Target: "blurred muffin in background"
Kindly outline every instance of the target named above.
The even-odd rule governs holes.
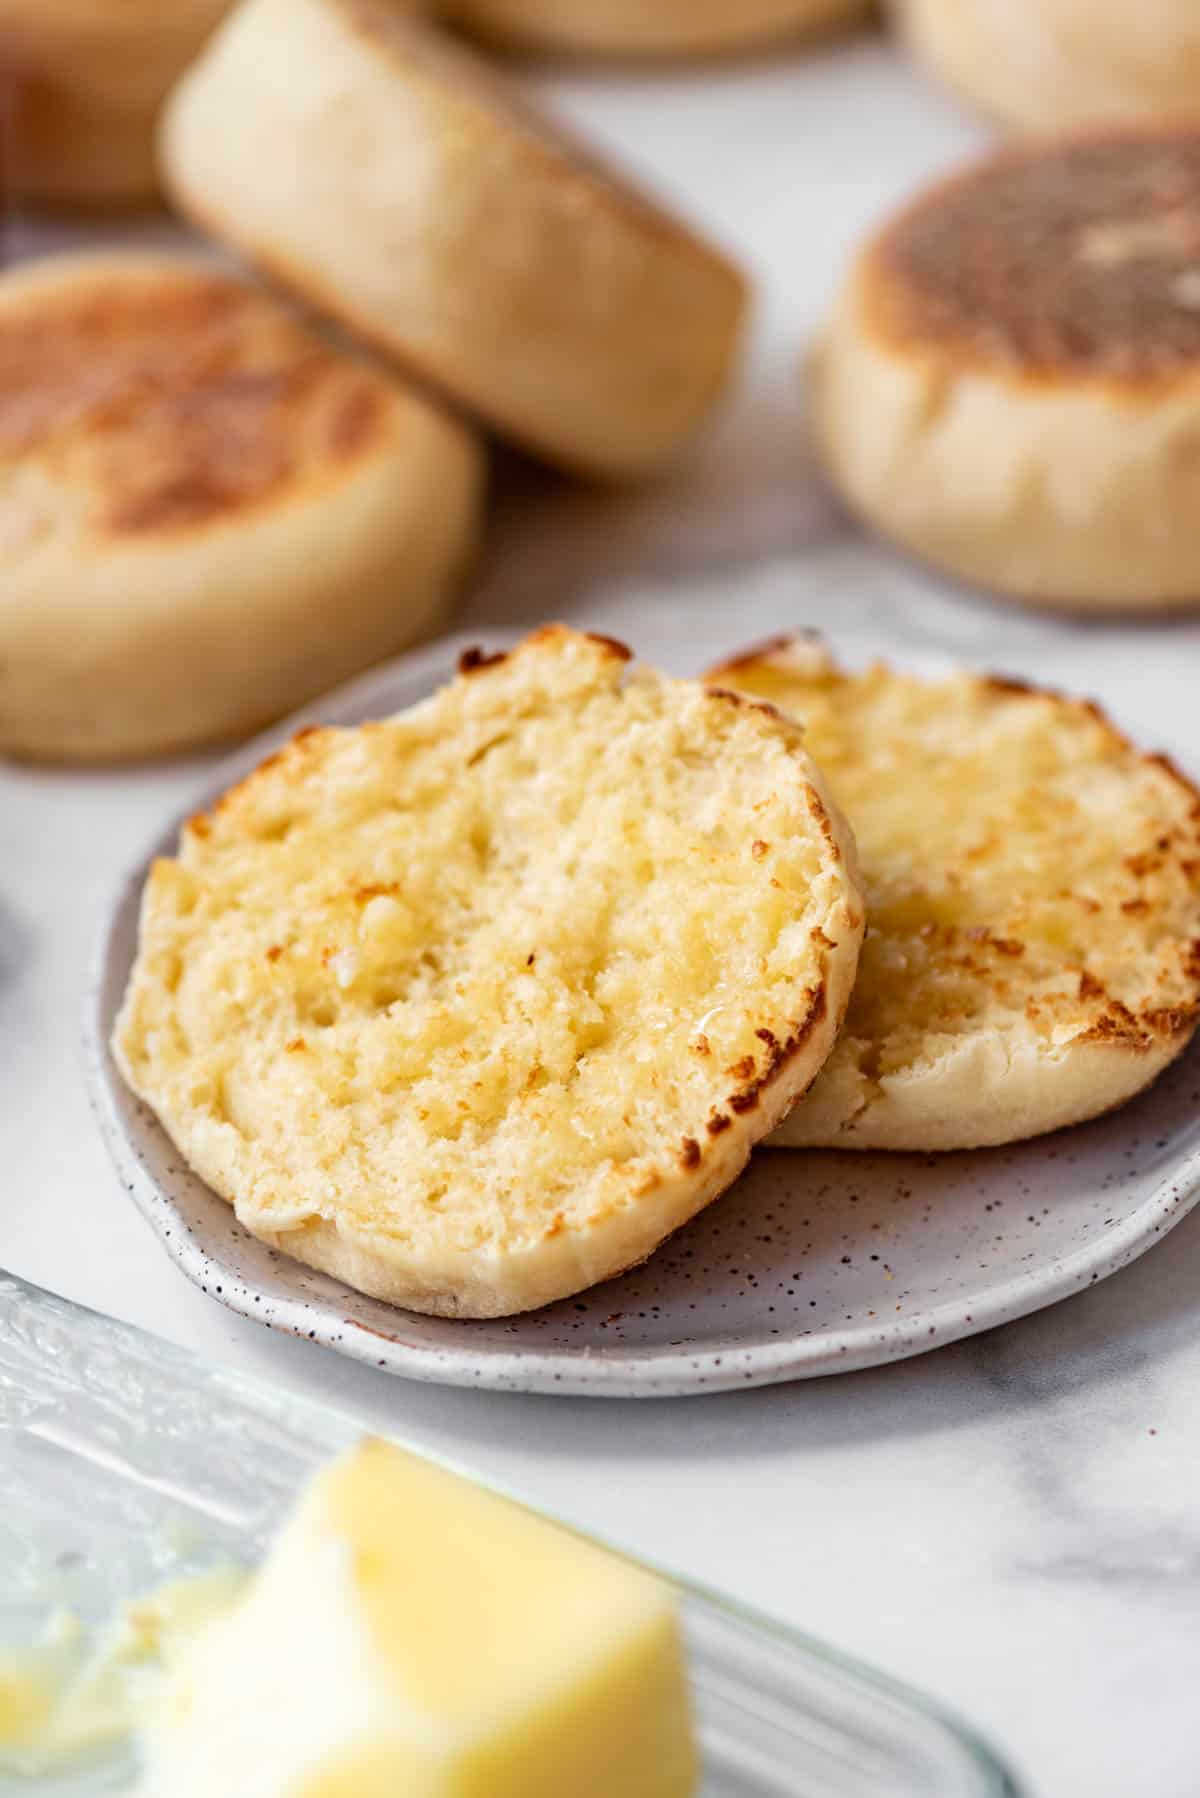
[[[1200,602],[1200,125],[1125,124],[1024,143],[978,161],[921,194],[860,251],[813,366],[813,414],[829,468],[854,511],[918,556],[978,585],[1037,603],[1086,611],[1158,609]]]
[[[825,32],[864,20],[871,9],[870,0],[444,0],[443,17],[450,23],[504,47],[521,50],[593,54],[616,57],[665,57],[710,56],[750,49],[794,37]]]
[[[55,256],[23,264],[0,277],[0,753],[54,761],[112,761],[174,751],[244,735],[441,627],[471,562],[483,498],[484,453],[474,433],[427,398],[322,339],[291,311],[248,283],[187,256],[117,251]]]
[[[891,0],[898,25],[920,60],[972,105],[1004,123],[1022,129],[1051,129],[1111,118],[1200,112],[1200,7],[1195,0]]]
[[[616,482],[648,477],[669,465],[715,409],[735,370],[750,300],[749,283],[722,251],[519,97],[482,59],[443,35],[415,25],[385,0],[244,0],[181,80],[165,110],[161,138],[164,177],[179,211],[278,283],[508,440],[570,471]]]
[[[12,191],[16,199],[54,206],[109,209],[150,203],[156,195],[154,135],[158,109],[166,93],[230,5],[230,0],[0,0],[0,61],[13,79],[7,147]]]

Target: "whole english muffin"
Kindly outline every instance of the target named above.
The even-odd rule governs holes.
[[[713,671],[712,677],[776,704],[804,722],[805,739],[857,833],[869,924],[845,1029],[815,1085],[772,1140],[776,1145],[941,1150],[1010,1142],[1089,1118],[1126,1100],[1153,1080],[1190,1040],[1200,1014],[1200,793],[1162,757],[1140,753],[1091,704],[979,674],[930,683],[877,665],[861,675],[841,672],[814,643],[779,641]]]
[[[809,34],[819,34],[866,18],[868,0],[449,0],[442,14],[447,20],[496,43],[514,48],[622,56],[708,56],[752,48]]]
[[[178,858],[155,863],[144,896],[139,953],[113,1043],[126,1080],[154,1109],[188,1161],[256,1236],[372,1295],[428,1313],[479,1318],[537,1307],[630,1268],[728,1185],[823,1064],[850,994],[864,921],[849,833],[826,802],[797,727],[767,707],[628,667],[623,646],[550,626],[506,656],[466,656],[459,679],[408,713],[357,729],[307,731],[185,830]]]
[[[1011,0],[891,0],[901,28],[916,55],[968,101],[997,118],[1018,127],[1051,130],[1139,115],[1168,116],[1200,111],[1200,9],[1190,0]]]
[[[927,191],[869,242],[857,259],[812,372],[816,424],[834,476],[854,508],[902,544],[969,580],[1036,602],[1086,609],[1182,607],[1200,596],[1200,250],[1200,121],[1193,127],[1130,127],[1029,145],[991,157]]]
[[[183,257],[120,252],[77,255],[26,264],[0,279],[0,751],[53,759],[111,759],[176,749],[249,731],[436,628],[450,603],[474,539],[482,485],[482,453],[468,429],[382,374],[324,343],[282,306],[239,279]]]
[[[399,17],[383,0],[244,0],[177,89],[167,109],[163,142],[165,179],[180,208],[278,279],[521,444],[569,467],[614,479],[647,473],[670,459],[709,413],[733,365],[748,294],[742,276],[722,255],[523,106],[479,59]]]

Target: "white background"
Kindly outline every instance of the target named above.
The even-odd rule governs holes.
[[[573,1519],[805,1626],[950,1700],[994,1735],[1044,1798],[1191,1798],[1197,1790],[1196,1723],[1200,1677],[1200,1305],[1200,1213],[1133,1269],[1049,1313],[903,1366],[806,1385],[674,1403],[527,1399],[423,1388],[389,1379],[229,1317],[170,1267],[111,1175],[84,1098],[77,1025],[89,949],[115,876],[204,773],[198,762],[126,774],[0,770],[0,1266],[230,1361],[336,1399],[379,1426],[478,1466]],[[491,547],[466,619],[485,627],[567,615],[609,628],[682,671],[771,629],[818,622],[850,649],[942,650],[1098,693],[1129,726],[1200,766],[1200,625],[1059,624],[941,589],[859,542],[820,486],[805,449],[798,363],[851,248],[871,221],[985,135],[875,39],[812,54],[659,77],[539,75],[531,85],[739,252],[762,287],[745,381],[725,418],[675,481],[642,498],[595,497],[525,470],[505,473]]]

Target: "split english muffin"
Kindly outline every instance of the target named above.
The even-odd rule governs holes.
[[[1028,145],[993,156],[925,192],[872,240],[857,259],[813,368],[812,397],[817,428],[832,474],[852,506],[874,525],[922,557],[977,584],[1033,602],[1086,610],[1180,608],[1200,599],[1200,140],[1196,127],[1133,127]]]
[[[751,49],[860,22],[867,16],[867,0],[447,0],[443,15],[449,21],[503,46],[527,50],[595,54],[607,56],[704,57]]]
[[[996,118],[1017,127],[1050,130],[1140,115],[1171,116],[1200,110],[1200,11],[1186,0],[998,0],[892,0],[901,29],[917,56],[962,97]]]
[[[675,455],[713,407],[733,366],[747,300],[746,283],[731,263],[658,206],[522,106],[482,61],[404,20],[382,0],[244,0],[176,90],[164,116],[163,155],[167,186],[185,213],[362,338],[421,375],[503,435],[567,467],[616,480],[650,473]]]
[[[858,839],[869,926],[844,1031],[815,1085],[772,1139],[774,1146],[944,1151],[1013,1142],[1089,1118],[1124,1102],[1151,1082],[1186,1046],[1200,1016],[1200,793],[1163,758],[1139,752],[1089,703],[975,674],[932,683],[876,666],[862,674],[843,673],[812,643],[782,641],[715,669],[710,678],[769,701],[796,717]]]
[[[864,921],[850,835],[826,799],[797,727],[770,708],[628,667],[622,646],[551,626],[505,656],[465,658],[461,677],[416,709],[359,729],[307,731],[185,830],[177,858],[155,863],[145,889],[138,956],[113,1041],[121,1069],[193,1166],[255,1236],[369,1294],[423,1312],[468,1318],[519,1313],[627,1270],[726,1188],[823,1065],[849,999]]]
[[[0,276],[0,752],[60,760],[104,760],[164,752],[249,732],[385,656],[433,632],[450,604],[475,538],[483,476],[482,450],[467,428],[358,360],[329,347],[283,307],[240,280],[184,257],[98,252],[29,263]]]

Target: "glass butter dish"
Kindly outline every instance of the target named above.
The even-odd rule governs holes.
[[[72,1614],[87,1633],[101,1630],[124,1601],[175,1577],[258,1558],[304,1480],[360,1434],[352,1420],[328,1408],[214,1366],[135,1330],[0,1274],[0,1654],[13,1654],[35,1641],[53,1615]],[[700,1798],[1017,1798],[1017,1786],[985,1745],[937,1707],[817,1644],[686,1584],[679,1589],[705,1768]],[[0,1769],[0,1791],[27,1798],[85,1798],[128,1791],[137,1776],[132,1745],[117,1741],[47,1775]]]

